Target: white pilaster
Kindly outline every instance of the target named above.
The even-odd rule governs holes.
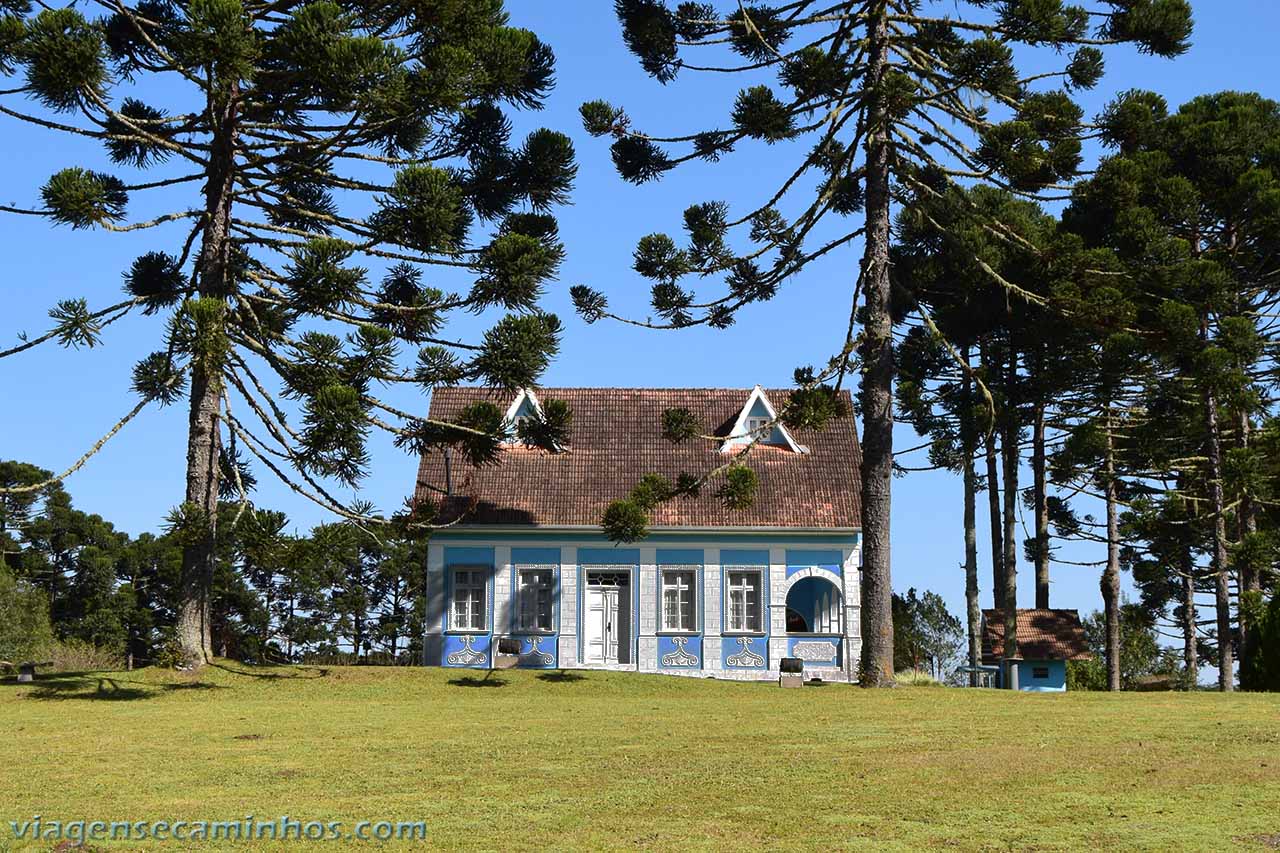
[[[566,546],[561,548],[560,581],[560,634],[558,646],[558,659],[561,667],[573,666],[579,663],[577,626],[578,600],[578,549],[573,546]]]
[[[722,573],[720,548],[709,548],[704,550],[704,581],[703,585],[704,605],[704,636],[718,636],[722,629],[722,596],[721,589]]]
[[[639,554],[638,590],[640,605],[640,637],[653,637],[657,630],[657,608],[658,604],[655,593],[657,582],[656,547],[640,547]]]
[[[842,565],[844,605],[844,672],[850,681],[857,679],[860,663],[861,639],[860,608],[860,584],[861,544],[860,539],[858,545],[842,551],[843,561]]]
[[[775,636],[784,636],[786,632],[786,613],[785,609],[786,593],[786,548],[770,548],[769,584],[770,598],[768,612],[768,617],[770,621],[770,635]],[[770,651],[774,648],[771,643]]]
[[[499,545],[494,548],[494,614],[493,633],[501,635],[508,634],[511,630],[514,603],[512,589],[513,568],[511,558],[512,548],[508,546]]]
[[[425,632],[423,652],[425,665],[439,665],[441,661],[443,622],[445,609],[444,547],[440,544],[428,544],[426,571],[426,609]]]

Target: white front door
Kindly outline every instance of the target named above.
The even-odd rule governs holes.
[[[618,663],[619,626],[619,590],[615,588],[588,588],[584,616],[585,660],[590,663],[613,664]]]

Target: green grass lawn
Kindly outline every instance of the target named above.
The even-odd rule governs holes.
[[[10,820],[236,820],[248,815],[316,820],[424,820],[430,829],[428,846],[450,849],[914,849],[945,846],[966,849],[1259,849],[1280,846],[1280,696],[1196,694],[1046,695],[926,688],[868,691],[840,684],[786,691],[770,685],[613,673],[465,673],[437,669],[253,668],[227,663],[193,675],[156,671],[43,676],[35,685],[0,681],[0,725],[5,736],[0,774],[0,849],[53,849],[53,842],[26,846],[11,839]],[[219,844],[133,842],[88,849],[219,849]],[[289,845],[259,842],[253,849],[282,849]],[[341,850],[355,844],[306,845]]]

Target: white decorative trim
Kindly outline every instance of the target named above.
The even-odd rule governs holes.
[[[750,393],[747,401],[740,412],[729,435],[722,444],[721,451],[727,452],[750,438],[746,425],[749,414],[757,400],[763,404],[770,420],[775,422],[774,427],[783,438],[789,448],[794,452],[804,454],[809,452],[808,448],[796,442],[783,424],[777,421],[777,413],[758,383]]]
[[[785,578],[780,586],[781,600],[785,603],[786,596],[793,585],[801,580],[812,577],[822,578],[830,582],[842,596],[843,585],[841,577],[830,570],[814,566],[810,566],[796,571]]]
[[[536,659],[542,666],[549,666],[553,664],[555,659],[550,653],[543,651],[540,647],[543,636],[531,636],[526,638],[529,640],[531,647],[529,652],[520,655],[520,657]]]
[[[752,650],[753,637],[736,637],[741,650],[725,659],[726,665],[733,667],[758,668],[765,664],[765,658]]]
[[[511,405],[504,416],[504,420],[508,423],[513,423],[516,416],[523,402],[527,399],[540,416],[542,413],[541,405],[532,389],[525,388],[519,391]]]
[[[838,650],[834,642],[828,641],[802,641],[794,644],[791,650],[792,655],[805,661],[820,662],[829,662],[836,658]]]
[[[471,645],[472,641],[472,635],[463,635],[464,647],[447,656],[446,661],[449,665],[460,666],[472,666],[488,660],[486,653],[473,649]]]
[[[696,667],[699,659],[685,649],[688,638],[684,636],[675,636],[671,638],[676,647],[675,651],[662,656],[662,666],[667,667]]]

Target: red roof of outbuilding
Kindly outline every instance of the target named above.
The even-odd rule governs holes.
[[[1078,660],[1092,658],[1078,613],[1072,609],[1018,609],[1017,614],[1017,655],[1024,660]],[[983,610],[982,634],[983,662],[988,665],[997,665],[1003,657],[1005,629],[1003,610]]]

